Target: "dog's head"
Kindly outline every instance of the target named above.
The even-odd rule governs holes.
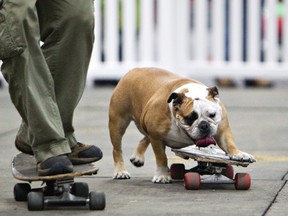
[[[178,91],[172,93],[169,97],[167,102],[171,103],[170,106],[172,113],[172,115],[175,120],[177,125],[182,128],[189,137],[194,141],[196,145],[216,144],[213,137],[216,134],[218,126],[221,121],[222,117],[222,111],[221,107],[219,103],[218,93],[218,89],[216,87],[208,88],[204,86],[196,84],[197,88],[186,87],[184,88],[178,89]]]

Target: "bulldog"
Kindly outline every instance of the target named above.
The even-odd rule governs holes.
[[[220,101],[217,88],[213,86],[209,88],[198,81],[183,77],[159,68],[135,68],[127,73],[119,82],[115,88],[110,101],[109,112],[109,127],[110,137],[113,147],[114,169],[115,167],[114,179],[129,179],[130,175],[126,169],[122,154],[122,138],[130,122],[134,121],[138,129],[144,136],[140,141],[135,151],[130,160],[136,167],[140,167],[144,165],[144,153],[151,142],[156,160],[156,172],[152,180],[155,183],[170,183],[171,181],[167,164],[167,157],[165,151],[165,147],[176,148],[182,148],[191,145],[206,146],[210,144],[216,144],[229,155],[232,159],[239,160],[247,160],[254,161],[253,156],[238,149],[235,143],[224,105]]]

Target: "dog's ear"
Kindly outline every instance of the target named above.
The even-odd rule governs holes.
[[[216,86],[208,88],[207,87],[208,93],[208,97],[214,98],[219,95],[219,94],[218,90]]]
[[[173,103],[173,105],[181,104],[183,103],[183,99],[185,95],[182,93],[177,93],[173,92],[169,97],[167,101],[169,103],[173,100],[174,100]]]
[[[178,99],[178,93],[173,92],[169,97],[167,101],[167,103],[170,103],[171,101],[176,99],[177,97]]]

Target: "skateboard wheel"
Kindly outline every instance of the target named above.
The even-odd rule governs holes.
[[[37,192],[33,191],[28,194],[28,210],[43,210],[44,206],[44,196],[42,192]]]
[[[103,210],[105,207],[106,203],[105,198],[105,194],[102,192],[90,192],[89,195],[89,206],[90,210]]]
[[[172,179],[183,179],[185,172],[185,165],[180,163],[174,163],[176,164],[172,164],[170,168],[170,175]]]
[[[86,199],[89,195],[89,187],[87,183],[83,182],[76,182],[72,185],[71,192],[71,193],[75,195],[76,196],[82,197],[86,197]]]
[[[189,172],[184,175],[184,185],[187,190],[198,190],[200,187],[200,177],[199,173],[191,172]]]
[[[251,178],[249,174],[247,173],[237,173],[235,176],[235,188],[238,190],[248,190],[250,188],[251,184]]]
[[[14,197],[16,201],[27,201],[27,196],[30,191],[31,191],[31,187],[30,184],[26,183],[17,183],[16,185],[15,183],[14,190]]]
[[[234,179],[234,170],[233,166],[229,165],[222,171],[222,173],[221,174],[231,179]]]

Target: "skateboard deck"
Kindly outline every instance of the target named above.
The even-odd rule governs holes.
[[[49,206],[84,206],[88,203],[90,210],[103,210],[105,207],[105,194],[102,192],[89,192],[89,187],[87,183],[83,182],[74,182],[74,178],[86,175],[96,175],[99,169],[95,165],[94,163],[79,165],[74,165],[72,173],[61,174],[48,176],[39,176],[36,169],[37,164],[35,159],[33,156],[19,152],[12,160],[12,173],[15,178],[22,181],[28,182],[30,183],[17,183],[14,187],[14,197],[16,201],[27,201],[29,211],[30,210],[44,210],[44,205]],[[31,188],[31,182],[42,181],[42,186],[37,188]]]
[[[61,179],[70,178],[76,177],[84,175],[96,175],[99,169],[93,163],[73,166],[74,171],[71,173],[61,174],[49,176],[39,176],[37,172],[36,167],[37,163],[34,157],[35,156],[27,155],[29,154],[20,153],[15,156],[12,161],[12,173],[15,178],[19,180],[32,182],[33,181],[45,181]]]
[[[178,156],[184,159],[192,159],[197,161],[198,165],[190,169],[186,170],[184,164],[176,163],[178,164],[172,164],[170,168],[170,174],[173,179],[184,179],[184,185],[187,190],[194,190],[199,189],[201,184],[234,184],[237,190],[249,190],[251,183],[251,176],[247,173],[237,173],[234,175],[233,165],[239,166],[246,167],[251,163],[256,162],[249,160],[234,160],[229,157],[225,152],[217,147],[211,145],[204,148],[200,148],[196,146],[189,146],[184,148],[171,150]]]
[[[186,159],[190,158],[195,160],[196,161],[200,161],[214,163],[221,163],[229,165],[234,165],[246,167],[251,163],[255,162],[254,161],[246,160],[247,161],[243,160],[242,161],[238,160],[233,160],[222,150],[218,148],[213,146],[209,146],[204,148],[200,148],[196,146],[189,146],[184,148],[178,149],[172,149],[173,152],[178,156],[184,159]]]

